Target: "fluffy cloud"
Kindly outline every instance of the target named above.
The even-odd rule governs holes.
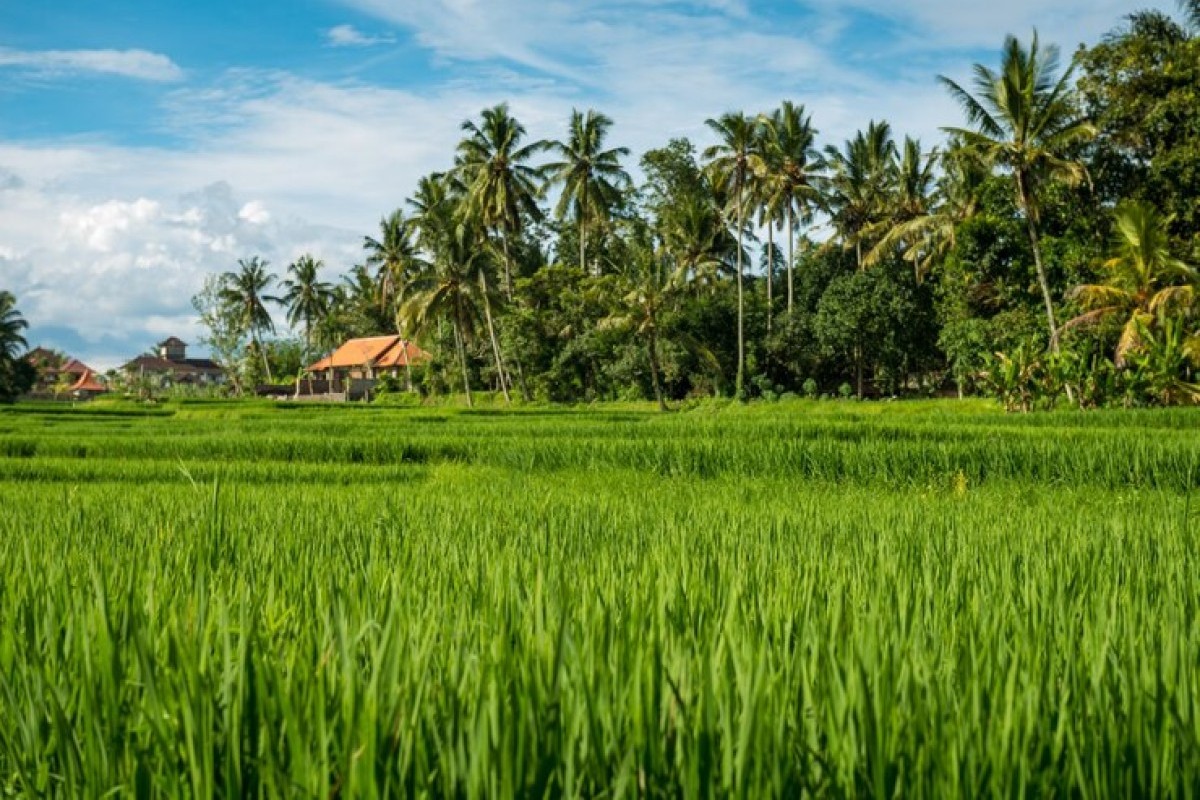
[[[270,260],[277,271],[303,252],[311,252],[337,266],[356,256],[357,240],[353,235],[296,219],[274,220],[262,201],[242,202],[227,183],[215,183],[166,203],[144,197],[91,204],[46,186],[0,192],[0,216],[6,221],[41,219],[41,224],[28,230],[19,245],[0,251],[0,284],[13,291],[31,327],[32,341],[68,349],[100,369],[116,366],[168,334],[194,341],[199,333],[189,298],[199,290],[206,274],[235,269],[237,260],[256,253]]]
[[[137,49],[123,50],[104,49],[96,50],[59,50],[25,51],[0,46],[0,67],[20,68],[45,75],[96,73],[157,82],[170,82],[180,80],[183,76],[183,70],[165,55]]]
[[[380,35],[366,35],[350,24],[342,24],[326,30],[326,40],[331,46],[340,47],[367,47],[395,42],[393,37]]]

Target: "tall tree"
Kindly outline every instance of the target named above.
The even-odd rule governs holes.
[[[709,168],[728,189],[729,204],[733,206],[737,239],[736,262],[737,288],[737,367],[734,392],[738,398],[744,398],[745,360],[745,311],[744,294],[743,243],[748,197],[748,183],[750,175],[760,167],[760,157],[755,153],[758,136],[758,121],[740,112],[729,112],[717,118],[706,120],[706,124],[718,138],[718,143],[705,150],[704,157],[709,160]]]
[[[889,123],[871,121],[865,131],[858,131],[853,139],[847,140],[841,150],[832,145],[827,146],[825,161],[828,190],[824,198],[827,212],[844,247],[854,249],[856,265],[860,271],[865,268],[864,245],[873,224],[883,218],[890,190],[894,180],[897,151]]]
[[[238,270],[223,273],[223,285],[220,295],[221,300],[235,310],[235,317],[244,332],[250,336],[251,340],[262,359],[268,382],[271,378],[270,366],[259,333],[274,331],[274,324],[265,302],[278,302],[277,298],[265,294],[276,279],[268,270],[269,263],[254,255],[249,259],[238,259]]]
[[[381,311],[384,316],[394,320],[398,306],[404,301],[402,295],[406,283],[419,268],[419,260],[410,221],[406,220],[401,209],[397,209],[380,221],[380,238],[364,236],[363,249],[367,253],[366,265],[375,270],[376,292]]]
[[[16,307],[16,299],[13,294],[5,290],[0,290],[0,358],[9,359],[15,359],[29,346],[22,332],[28,327],[28,323]]]
[[[1195,202],[1200,186],[1200,104],[1196,100],[1196,86],[1200,84],[1200,26],[1189,28],[1186,20],[1177,21],[1159,11],[1141,11],[1128,15],[1127,24],[1105,36],[1098,44],[1077,53],[1080,69],[1079,90],[1090,119],[1097,125],[1097,137],[1087,151],[1088,165],[1098,198],[1097,210],[1107,210],[1120,200],[1133,199],[1148,203],[1174,218],[1171,232],[1176,246],[1200,256],[1200,203]],[[1180,3],[1186,15],[1188,3]]]
[[[960,149],[953,149],[945,156],[933,151],[926,160],[919,157],[919,143],[906,139],[905,156],[899,169],[898,195],[888,216],[876,224],[879,240],[864,257],[864,265],[871,268],[890,254],[897,253],[912,264],[916,280],[920,282],[938,259],[943,258],[955,244],[957,227],[976,213],[979,188],[984,176],[978,160],[964,155]],[[933,176],[936,164],[942,165],[942,173],[935,180]]]
[[[455,172],[465,189],[463,213],[477,218],[498,236],[502,244],[505,294],[511,299],[513,290],[510,240],[520,233],[526,220],[541,220],[542,213],[537,201],[540,195],[541,171],[528,162],[548,145],[541,140],[525,144],[526,129],[510,112],[506,103],[482,110],[480,122],[465,120],[460,128],[468,135],[458,144]]]
[[[566,141],[549,143],[548,148],[561,159],[548,163],[543,167],[549,185],[562,185],[562,191],[555,209],[556,219],[565,219],[569,213],[576,221],[579,239],[579,261],[581,269],[586,270],[588,232],[601,228],[610,221],[613,207],[620,202],[622,191],[630,186],[630,178],[620,164],[620,159],[629,155],[628,147],[604,148],[605,143],[612,121],[607,115],[591,110],[583,113],[573,109]]]
[[[788,243],[787,258],[787,313],[792,314],[794,306],[794,248],[796,236],[795,224],[797,219],[804,221],[810,218],[812,209],[819,204],[820,196],[815,183],[820,156],[813,147],[816,132],[804,106],[785,101],[763,121],[767,152],[765,168],[769,176],[770,198],[767,204],[775,208],[783,207],[786,222]]]
[[[0,401],[9,402],[31,388],[37,379],[37,368],[27,360],[20,357],[28,345],[23,333],[29,325],[16,307],[16,298],[8,291],[0,290]]]
[[[313,328],[328,311],[334,296],[332,285],[321,280],[319,275],[324,263],[305,253],[287,267],[288,277],[281,282],[282,294],[279,299],[286,311],[289,324],[294,327],[303,324],[305,345],[304,356],[306,364],[311,354]]]
[[[414,275],[409,285],[409,297],[401,307],[400,322],[415,332],[422,332],[434,320],[449,320],[453,326],[468,405],[472,403],[465,351],[466,344],[472,339],[477,319],[482,318],[486,323],[500,387],[506,402],[511,401],[507,386],[507,378],[492,311],[492,304],[496,299],[494,284],[489,280],[491,249],[486,247],[480,221],[476,218],[462,218],[459,208],[464,199],[456,195],[456,188],[449,176],[435,175],[422,179],[411,203],[417,211],[414,221],[419,233],[418,239],[430,257],[424,269]]]
[[[1059,350],[1059,334],[1051,292],[1039,242],[1040,194],[1045,185],[1056,182],[1076,186],[1087,177],[1083,164],[1071,157],[1076,147],[1096,133],[1092,125],[1079,116],[1072,96],[1071,79],[1073,65],[1060,73],[1057,47],[1041,45],[1036,30],[1028,50],[1013,36],[1006,36],[999,73],[979,63],[975,65],[974,95],[946,76],[938,78],[960,104],[972,129],[946,128],[987,162],[1008,170],[1012,176],[1018,205],[1024,217],[1044,305],[1052,352]]]

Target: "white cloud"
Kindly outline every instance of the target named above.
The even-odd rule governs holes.
[[[0,238],[14,243],[0,252],[0,285],[14,292],[20,309],[30,324],[30,341],[66,349],[98,369],[114,368],[168,334],[196,343],[201,333],[189,300],[201,287],[205,275],[234,269],[238,259],[257,254],[269,260],[277,273],[303,252],[311,252],[331,265],[326,278],[333,279],[358,254],[357,236],[297,219],[273,220],[260,202],[242,203],[228,184],[216,183],[166,202],[146,197],[90,203],[51,184],[26,180],[26,188],[0,193]],[[37,226],[25,226],[30,220],[41,220]]]
[[[337,47],[367,47],[395,42],[392,36],[364,34],[352,25],[342,24],[326,30],[326,40],[329,45]]]
[[[0,46],[0,66],[22,68],[46,75],[89,73],[105,74],[157,82],[179,81],[183,76],[183,70],[165,55],[137,49],[123,50],[102,49],[96,50],[59,50],[25,51]]]
[[[238,218],[246,222],[256,225],[263,225],[270,221],[271,215],[260,201],[251,201],[242,206],[238,213]]]

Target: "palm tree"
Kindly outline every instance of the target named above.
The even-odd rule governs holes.
[[[978,188],[984,177],[978,161],[956,148],[943,157],[936,149],[927,156],[922,155],[919,142],[906,137],[903,156],[897,170],[895,191],[887,217],[872,225],[867,232],[868,237],[878,237],[878,241],[863,258],[864,267],[873,267],[887,256],[897,252],[913,265],[915,278],[920,283],[936,260],[944,256],[954,244],[957,226],[975,214],[978,201]],[[935,169],[941,163],[943,173],[935,179]]]
[[[747,182],[748,202],[755,211],[755,223],[767,229],[767,246],[764,254],[766,285],[766,330],[770,333],[773,321],[775,256],[775,230],[784,224],[786,200],[777,189],[780,181],[773,169],[772,159],[773,153],[770,146],[768,130],[768,118],[761,114],[756,118],[754,149],[755,169],[749,174]]]
[[[29,346],[21,331],[28,328],[28,323],[16,308],[16,299],[13,294],[5,290],[0,290],[0,360],[14,360]]]
[[[412,227],[401,209],[397,209],[380,221],[380,239],[365,235],[362,248],[367,252],[366,265],[375,269],[376,292],[380,310],[394,317],[395,310],[403,300],[402,294],[407,281],[419,267],[417,251],[413,239]]]
[[[709,167],[721,183],[728,187],[730,204],[734,205],[737,234],[736,264],[738,316],[737,345],[738,350],[735,392],[738,398],[744,397],[745,349],[744,324],[744,294],[743,239],[745,231],[745,215],[748,196],[748,182],[752,173],[761,168],[761,157],[757,154],[758,122],[741,112],[729,112],[716,119],[706,119],[706,124],[717,136],[720,142],[704,150],[704,157],[709,160]]]
[[[685,282],[690,282],[698,288],[706,286],[712,287],[728,266],[727,257],[734,246],[719,211],[708,197],[697,195],[685,195],[665,208],[659,220],[659,232],[664,252],[673,262],[675,268],[683,271]]]
[[[459,210],[463,198],[456,196],[454,183],[447,176],[435,175],[421,179],[416,196],[410,203],[418,211],[413,221],[418,230],[418,239],[432,258],[410,279],[411,298],[402,305],[398,319],[402,325],[411,325],[415,332],[423,331],[433,319],[449,319],[454,327],[468,405],[471,399],[464,345],[472,338],[476,321],[481,315],[486,323],[501,390],[506,402],[512,402],[507,387],[507,376],[492,314],[492,303],[498,299],[488,277],[491,266],[491,249],[483,245],[485,237],[478,220],[461,218]]]
[[[1196,305],[1198,280],[1197,271],[1170,255],[1168,230],[1173,218],[1161,216],[1154,207],[1140,202],[1124,202],[1115,209],[1112,255],[1103,265],[1106,275],[1103,283],[1077,286],[1070,294],[1087,312],[1066,323],[1065,328],[1089,324],[1117,315],[1126,319],[1115,353],[1115,364],[1122,366],[1128,354],[1142,346],[1145,331],[1152,327],[1156,319],[1171,314],[1188,315]]]
[[[222,277],[224,285],[220,293],[220,299],[234,310],[242,331],[249,334],[255,347],[261,355],[268,382],[271,381],[270,367],[259,336],[260,331],[274,331],[274,324],[265,302],[279,302],[278,299],[264,294],[274,281],[274,276],[267,271],[268,263],[257,256],[238,260],[239,271],[224,273]]]
[[[826,158],[828,193],[824,199],[826,208],[844,248],[854,247],[857,267],[861,270],[865,268],[863,244],[872,227],[885,213],[887,200],[895,173],[896,148],[889,123],[871,121],[866,131],[858,131],[853,139],[846,141],[841,151],[831,144],[825,148]]]
[[[547,147],[546,142],[538,141],[522,145],[527,130],[509,113],[507,103],[482,110],[480,124],[467,120],[460,126],[468,135],[458,144],[455,172],[465,189],[463,216],[473,216],[498,235],[502,243],[505,293],[510,300],[513,292],[511,260],[509,254],[510,238],[519,234],[526,218],[537,220],[542,216],[538,203],[541,171],[527,163],[532,157]]]
[[[1058,48],[1052,46],[1042,47],[1035,30],[1030,47],[1026,50],[1014,36],[1006,37],[999,73],[979,64],[975,64],[975,96],[944,75],[938,78],[960,103],[973,129],[951,128],[944,129],[960,137],[966,147],[988,162],[1011,171],[1019,209],[1023,213],[1044,304],[1052,352],[1059,350],[1058,331],[1050,289],[1039,243],[1039,192],[1044,185],[1057,182],[1073,187],[1087,178],[1084,164],[1070,159],[1071,148],[1095,135],[1094,126],[1077,116],[1071,95],[1072,65],[1056,79],[1059,68]]]
[[[630,155],[627,147],[604,149],[604,143],[613,121],[604,114],[591,110],[583,114],[573,109],[566,142],[550,142],[548,148],[562,159],[544,165],[548,185],[562,184],[562,193],[555,209],[556,219],[565,219],[569,211],[578,227],[580,269],[586,269],[586,248],[589,229],[601,227],[610,221],[613,207],[620,202],[622,190],[630,186],[630,177],[620,165],[620,158]]]
[[[619,277],[619,284],[623,290],[624,311],[613,314],[601,321],[602,327],[614,327],[632,330],[645,345],[650,369],[652,387],[660,410],[668,411],[662,386],[659,346],[661,317],[670,307],[687,278],[687,266],[679,266],[672,270],[655,252],[649,242],[634,242],[630,259],[623,264]]]
[[[816,132],[803,106],[785,100],[780,107],[763,120],[767,151],[766,168],[771,189],[769,205],[775,208],[783,207],[786,219],[788,242],[787,265],[787,309],[789,316],[793,311],[794,285],[793,270],[794,262],[795,222],[797,217],[804,221],[810,217],[812,208],[820,203],[819,193],[814,183],[816,175],[815,167],[820,161],[819,154],[812,148]]]
[[[288,322],[293,328],[303,322],[305,347],[304,356],[306,363],[310,355],[312,343],[312,332],[315,324],[328,312],[334,296],[332,285],[319,279],[319,273],[324,263],[305,253],[287,267],[288,278],[280,282],[284,292],[278,299],[286,309]]]

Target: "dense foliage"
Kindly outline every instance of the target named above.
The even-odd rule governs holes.
[[[10,402],[33,386],[36,378],[36,368],[25,359],[21,357],[28,345],[23,332],[28,326],[27,322],[16,306],[16,298],[8,291],[0,290],[0,402]]]
[[[0,746],[0,785],[6,795],[83,797],[670,796],[1188,796],[1200,779],[1200,625],[1196,593],[1200,437],[1189,409],[1007,417],[988,403],[706,405],[672,416],[635,408],[523,412],[190,403],[143,411],[98,403],[86,411],[27,405],[0,412]]]
[[[1132,14],[1113,32],[1063,66],[1053,45],[1008,37],[997,68],[978,64],[970,84],[940,78],[964,109],[963,121],[947,120],[948,141],[932,149],[875,120],[845,143],[818,147],[818,131],[804,107],[788,101],[760,115],[733,111],[706,121],[716,142],[701,154],[684,138],[641,154],[636,183],[622,164],[629,152],[608,142],[612,121],[598,111],[573,112],[563,142],[534,140],[503,104],[467,121],[450,168],[423,178],[408,202],[381,220],[380,235],[364,238],[364,258],[339,285],[323,284],[310,257],[290,266],[289,294],[280,299],[309,356],[353,336],[395,332],[419,339],[436,357],[415,383],[425,393],[489,388],[506,396],[555,400],[646,398],[668,401],[709,394],[773,398],[787,393],[880,395],[991,392],[1016,409],[1059,403],[1135,405],[1200,401],[1200,321],[1195,264],[1200,261],[1200,39],[1187,3],[1180,21],[1155,11]],[[253,260],[219,289],[244,346],[225,359],[233,367],[270,374],[278,344],[260,339],[270,322],[251,287],[265,278]]]

